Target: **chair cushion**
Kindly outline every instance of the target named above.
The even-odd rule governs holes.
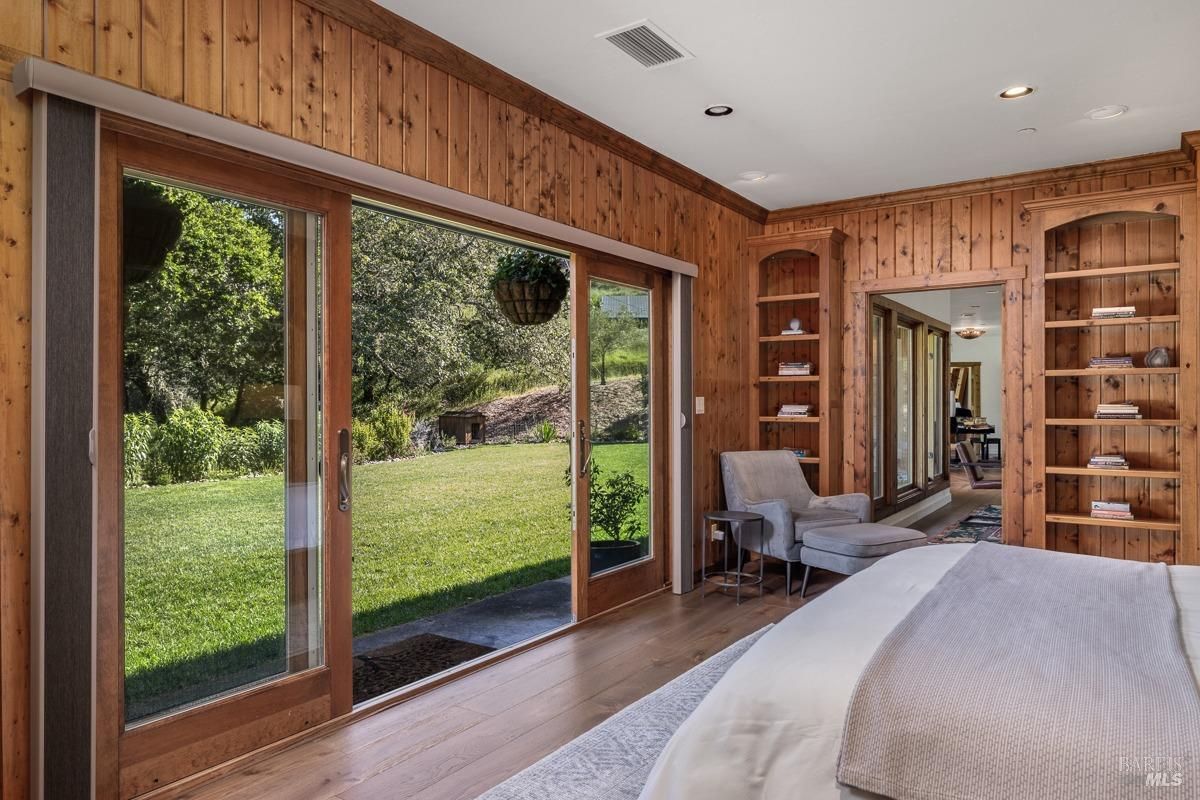
[[[793,513],[795,542],[805,542],[810,531],[835,526],[840,527],[858,523],[858,516],[852,513],[829,508],[810,508],[810,509]]]
[[[926,543],[926,536],[918,531],[873,523],[856,523],[811,529],[804,534],[803,543],[805,547],[860,558],[871,558],[886,555]]]

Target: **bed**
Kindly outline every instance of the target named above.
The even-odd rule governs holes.
[[[999,545],[954,544],[924,547],[898,553],[850,578],[786,618],[758,641],[729,671],[675,734],[658,760],[641,795],[643,800],[698,800],[733,797],[826,799],[878,797],[871,793],[839,785],[836,779],[842,734],[857,681],[881,644],[937,582],[974,547],[1003,547]],[[1200,681],[1200,567],[1169,567],[1170,591],[1178,608],[1178,622],[1186,661],[1179,669]],[[955,680],[953,665],[947,665],[947,680]]]

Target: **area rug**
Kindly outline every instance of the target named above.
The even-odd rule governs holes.
[[[438,673],[491,652],[493,648],[425,632],[356,656],[353,660],[353,702],[358,703]]]
[[[966,517],[952,524],[939,533],[928,537],[928,543],[969,543],[983,541],[999,543],[1002,541],[1002,514],[1001,507],[997,505],[986,505],[974,510]]]
[[[607,720],[481,796],[480,800],[636,800],[655,762],[671,737],[729,668],[772,626],[768,625],[728,647],[657,690],[622,710]]]

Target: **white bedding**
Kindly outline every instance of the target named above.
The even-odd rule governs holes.
[[[779,800],[877,797],[836,784],[835,773],[844,718],[858,677],[886,635],[973,544],[928,546],[899,552],[843,582],[776,625],[732,667],[670,741],[651,772],[641,800],[726,800],[730,797]],[[1181,631],[1194,674],[1200,682],[1200,567],[1169,567],[1172,585],[1180,611]],[[952,663],[947,665],[947,680],[954,679]]]

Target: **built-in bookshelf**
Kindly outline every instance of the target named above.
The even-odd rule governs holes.
[[[1194,564],[1198,557],[1196,481],[1183,479],[1197,468],[1197,376],[1195,365],[1200,303],[1193,246],[1196,222],[1195,186],[1176,185],[1026,202],[1035,234],[1031,269],[1034,339],[1025,346],[1033,368],[1032,416],[1034,425],[1026,490],[1036,501],[1026,540],[1052,549],[1147,561]],[[1166,350],[1167,363],[1147,362],[1147,354],[1159,347]]]
[[[841,313],[844,234],[833,227],[750,237],[752,329],[757,340],[755,354],[748,366],[752,397],[751,442],[754,449],[788,449],[805,453],[797,456],[813,489],[824,495],[840,492],[842,459],[841,398],[842,360]]]

